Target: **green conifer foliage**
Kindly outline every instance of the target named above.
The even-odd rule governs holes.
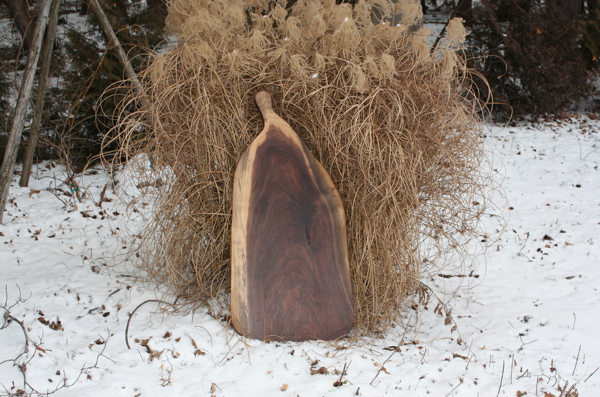
[[[585,94],[589,88],[589,75],[586,69],[580,45],[582,26],[578,20],[568,20],[562,11],[560,1],[534,0],[481,0],[480,6],[476,7],[470,42],[474,50],[471,55],[472,65],[479,69],[487,81],[498,110],[504,110],[504,115],[509,116],[514,113],[539,115],[561,109]],[[485,93],[489,93],[487,86],[481,84],[479,88]],[[498,104],[506,104],[512,106],[498,106]]]
[[[116,84],[125,78],[124,69],[111,48],[106,48],[107,41],[95,17],[91,13],[88,17],[88,29],[83,31],[71,29],[67,32],[68,41],[64,46],[71,64],[64,76],[65,86],[63,99],[69,103],[70,119],[64,125],[63,136],[68,136],[72,157],[80,162],[99,153],[102,138],[113,126],[113,115],[118,103],[130,87]],[[146,67],[147,54],[163,42],[166,8],[139,1],[131,2],[124,0],[111,0],[100,3],[135,70]]]
[[[6,61],[7,57],[5,54],[7,52],[5,48],[1,48],[0,51],[0,135],[6,133],[10,130],[8,113],[10,113],[10,105],[9,101],[10,95],[10,82],[7,74],[8,66]]]
[[[600,0],[596,0],[594,1],[588,1],[588,11],[585,20],[585,24],[583,29],[582,42],[582,51],[587,64],[590,69],[600,69]]]

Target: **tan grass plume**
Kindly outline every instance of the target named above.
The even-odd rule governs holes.
[[[178,43],[157,57],[142,77],[146,96],[154,108],[122,113],[116,140],[120,141],[120,153],[104,153],[115,161],[124,161],[142,153],[148,156],[154,169],[169,169],[173,178],[148,191],[145,200],[153,200],[154,212],[136,252],[148,278],[164,285],[188,307],[220,303],[226,308],[230,285],[230,248],[232,185],[238,159],[262,129],[262,119],[253,99],[256,92],[267,89],[272,95],[276,112],[290,124],[329,173],[342,196],[346,212],[356,335],[374,335],[387,330],[400,318],[421,287],[424,262],[436,261],[437,268],[443,268],[451,251],[464,263],[470,253],[466,245],[478,237],[480,218],[489,204],[485,201],[490,177],[482,171],[485,154],[480,136],[481,125],[476,113],[478,105],[468,92],[466,69],[454,67],[460,62],[453,49],[431,55],[427,42],[428,30],[415,26],[421,17],[419,3],[409,0],[392,3],[370,0],[360,0],[354,5],[336,5],[334,0],[299,0],[289,10],[285,0],[170,0],[167,22],[169,30],[178,36]],[[143,129],[140,133],[139,120],[148,120]]]

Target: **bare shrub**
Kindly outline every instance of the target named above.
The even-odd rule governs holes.
[[[424,257],[439,268],[458,255],[460,268],[470,254],[466,244],[477,236],[479,220],[490,203],[486,198],[490,181],[483,165],[485,157],[477,112],[479,104],[465,87],[468,73],[456,53],[465,34],[459,29],[431,55],[424,29],[413,29],[421,16],[418,2],[383,3],[359,0],[354,7],[327,0],[302,0],[286,11],[285,2],[172,0],[169,4],[168,27],[179,37],[178,45],[157,56],[142,78],[146,96],[153,106],[121,115],[119,132],[112,138],[122,149],[117,153],[104,153],[114,161],[127,161],[143,153],[150,164],[149,172],[162,175],[143,199],[154,199],[154,217],[148,224],[136,253],[149,279],[165,285],[178,300],[193,306],[220,303],[226,308],[230,284],[230,251],[233,177],[240,156],[264,126],[253,98],[257,91],[266,90],[272,94],[275,111],[290,124],[329,173],[341,193],[346,213],[356,335],[372,335],[387,330],[401,315],[420,287]],[[394,15],[374,25],[372,16],[376,7],[378,15]],[[128,105],[140,98],[132,96]]]

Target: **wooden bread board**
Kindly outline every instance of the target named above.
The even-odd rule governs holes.
[[[255,96],[264,119],[264,129],[241,156],[234,179],[232,233],[232,292],[231,297],[232,323],[237,332],[249,338],[267,340],[300,341],[314,339],[332,340],[345,335],[350,331],[353,321],[352,297],[348,261],[344,211],[341,198],[329,175],[289,125],[273,111],[269,93],[262,91]]]

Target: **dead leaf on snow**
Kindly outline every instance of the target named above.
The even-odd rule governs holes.
[[[140,345],[146,347],[148,353],[152,354],[154,352],[148,344],[151,338],[147,338],[149,339],[142,339]]]
[[[163,352],[164,351],[153,351],[150,355],[149,359],[148,357],[148,362],[152,362],[155,358],[160,358],[160,357]]]
[[[56,331],[61,330],[63,330],[62,324],[59,318],[57,318],[56,322],[51,322],[49,326],[52,329]]]
[[[447,325],[451,324],[452,320],[451,314],[451,310],[446,310],[446,317],[444,321],[444,324]]]
[[[329,374],[329,372],[326,367],[321,367],[318,369],[312,369],[311,367],[311,375],[324,374]]]
[[[191,336],[187,335],[190,339],[194,348],[195,348],[194,355],[196,356],[200,355],[204,356],[206,353],[201,350],[197,345],[195,341]]]
[[[289,386],[287,386],[289,385],[284,383],[282,387],[281,386],[281,391],[283,392],[287,390]]]

